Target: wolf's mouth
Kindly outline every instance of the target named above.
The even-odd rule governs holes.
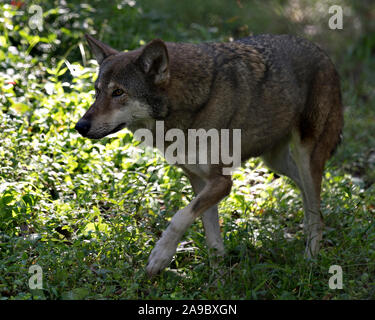
[[[112,134],[119,131],[120,130],[126,127],[126,123],[122,123],[120,124],[113,129],[113,130],[108,133],[109,134],[107,135]]]

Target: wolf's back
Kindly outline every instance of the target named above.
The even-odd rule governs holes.
[[[340,79],[335,67],[328,55],[319,47],[315,44],[305,39],[299,37],[288,35],[260,35],[237,40],[240,42],[250,45],[260,52],[266,64],[267,70],[269,72],[268,79],[270,83],[280,82],[281,83],[290,82],[293,78],[296,85],[296,90],[300,90],[305,91],[306,95],[304,105],[300,120],[300,125],[301,139],[309,139],[320,140],[320,143],[317,154],[326,159],[331,155],[340,141],[343,124],[343,109],[341,96]]]
[[[258,51],[262,55],[267,67],[267,71],[273,73],[272,76],[279,77],[281,81],[286,79],[281,79],[285,77],[296,77],[296,81],[310,81],[311,79],[319,68],[330,67],[334,67],[328,55],[319,47],[315,44],[303,38],[297,36],[287,35],[276,35],[264,34],[249,37],[237,40],[238,42],[250,45]]]

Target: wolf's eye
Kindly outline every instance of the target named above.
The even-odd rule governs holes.
[[[117,89],[112,92],[112,96],[115,97],[121,96],[124,92],[124,91],[120,89]]]

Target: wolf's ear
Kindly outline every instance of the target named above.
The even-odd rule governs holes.
[[[102,63],[105,58],[111,55],[113,55],[118,53],[118,51],[112,48],[98,40],[87,34],[85,34],[85,37],[99,65]]]
[[[159,39],[153,40],[145,46],[137,61],[138,64],[143,72],[148,76],[152,77],[154,83],[159,86],[163,86],[168,84],[170,75],[169,72],[169,59],[167,47],[163,41]]]

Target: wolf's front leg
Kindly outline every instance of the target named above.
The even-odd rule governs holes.
[[[151,276],[157,273],[169,265],[175,252],[179,242],[187,228],[194,222],[194,218],[188,205],[188,207],[178,211],[173,217],[167,229],[163,232],[162,236],[153,249],[149,258],[148,264],[146,268],[148,274]]]
[[[150,276],[156,274],[168,265],[176,251],[177,246],[183,235],[188,228],[194,221],[198,217],[203,214],[206,210],[215,205],[224,197],[230,193],[232,182],[230,176],[215,175],[209,180],[202,191],[198,195],[187,207],[177,212],[173,217],[167,229],[163,233],[161,239],[156,244],[155,248],[152,250],[146,270]]]

